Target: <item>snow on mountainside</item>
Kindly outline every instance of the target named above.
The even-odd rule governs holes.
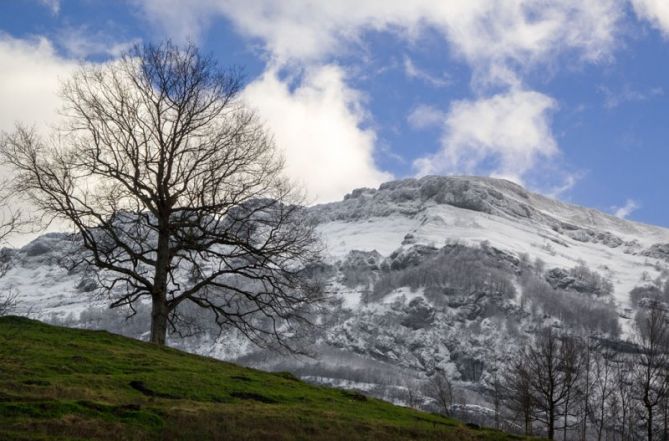
[[[553,325],[610,339],[624,338],[633,325],[634,313],[647,291],[669,293],[669,230],[620,219],[599,211],[564,203],[528,191],[510,182],[489,177],[429,177],[385,183],[377,189],[354,189],[343,201],[310,207],[309,214],[326,244],[325,262],[320,274],[332,298],[310,341],[313,358],[298,359],[256,349],[233,335],[207,336],[172,342],[188,350],[268,369],[289,370],[310,380],[359,388],[385,398],[402,403],[402,393],[438,370],[447,372],[471,403],[485,405],[484,390],[489,386],[491,367],[502,364],[520,343],[542,326]],[[4,249],[0,259],[9,267],[0,281],[0,288],[19,294],[19,312],[74,326],[101,327],[143,339],[148,328],[146,310],[127,322],[122,313],[106,310],[104,298],[94,297],[95,283],[83,270],[65,270],[59,263],[70,251],[66,235],[50,233],[17,250]],[[642,286],[631,301],[629,291]]]
[[[398,248],[416,244],[440,246],[450,239],[468,244],[476,244],[487,241],[494,247],[518,255],[524,253],[541,258],[550,267],[572,267],[581,260],[610,276],[614,284],[615,298],[621,307],[629,306],[628,292],[639,284],[642,274],[658,272],[649,263],[659,261],[669,262],[669,229],[623,220],[597,210],[564,203],[526,190],[510,181],[481,177],[444,177],[431,176],[420,179],[410,179],[382,184],[378,190],[364,188],[355,190],[342,201],[313,207],[311,211],[317,218],[331,259],[342,258],[352,249],[369,251],[375,250],[385,257]]]

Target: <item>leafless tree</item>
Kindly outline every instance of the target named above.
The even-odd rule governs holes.
[[[528,348],[526,364],[531,388],[537,410],[537,419],[545,425],[548,438],[554,440],[558,415],[562,415],[566,418],[562,426],[566,425],[570,410],[569,406],[573,391],[578,381],[580,373],[580,354],[578,350],[578,346],[571,336],[558,336],[552,328],[546,328],[538,335],[535,343]]]
[[[439,407],[442,414],[449,416],[451,407],[453,403],[453,389],[451,381],[443,371],[437,371],[432,376],[426,387],[426,395],[434,399]]]
[[[642,405],[644,410],[644,418],[648,441],[652,441],[654,435],[656,410],[661,404],[667,392],[667,386],[666,375],[669,364],[669,327],[667,313],[660,302],[654,301],[649,303],[647,310],[639,312],[638,329],[636,334],[638,351],[636,369],[634,375],[636,397]]]
[[[522,422],[524,429],[525,435],[532,435],[532,425],[534,420],[535,406],[535,401],[532,393],[530,377],[530,373],[527,368],[527,353],[521,350],[512,360],[504,376],[503,383],[503,387],[505,399],[505,404]]]
[[[614,383],[613,381],[616,355],[612,350],[601,347],[596,347],[592,353],[589,371],[592,372],[591,390],[589,402],[587,404],[591,410],[588,413],[593,424],[597,435],[597,441],[601,441],[607,421],[608,413],[608,407],[610,407],[610,401],[614,394]]]
[[[116,60],[101,66],[84,65],[62,88],[67,125],[45,141],[32,130],[21,126],[2,140],[2,156],[16,171],[14,190],[26,195],[46,215],[71,222],[83,249],[82,263],[98,269],[102,286],[113,296],[111,307],[130,306],[146,299],[151,301],[151,342],[164,346],[168,328],[178,332],[179,305],[187,301],[211,312],[219,327],[233,326],[258,344],[277,341],[284,346],[293,324],[306,321],[306,309],[321,297],[319,288],[304,276],[304,269],[319,258],[315,233],[306,220],[300,195],[282,175],[283,160],[257,117],[240,102],[241,77],[235,70],[225,70],[191,45],[182,48],[168,42],[158,45],[137,46]]]
[[[5,193],[0,193],[0,205],[1,209],[0,216],[0,245],[6,245],[9,236],[22,230],[26,226],[27,221],[20,211],[12,208],[11,194]],[[4,293],[0,293],[0,316],[6,315],[13,311],[16,306],[17,293],[10,291]],[[6,259],[4,253],[0,258],[0,277],[3,277],[9,269],[10,262]],[[8,182],[0,182],[1,188],[8,188]]]
[[[11,292],[4,294],[0,295],[0,316],[6,315],[12,312],[16,305],[16,294]]]
[[[621,441],[626,441],[632,439],[632,433],[634,428],[635,408],[635,404],[633,392],[633,383],[634,361],[628,357],[622,356],[614,360],[614,372],[615,394],[616,400],[619,404],[619,418],[618,429]]]
[[[408,378],[404,380],[403,386],[405,393],[405,403],[407,407],[415,409],[419,408],[421,401],[421,389],[420,385],[418,381],[412,378]]]

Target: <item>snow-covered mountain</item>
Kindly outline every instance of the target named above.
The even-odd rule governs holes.
[[[509,181],[483,177],[444,177],[431,176],[420,179],[409,179],[382,184],[378,190],[363,188],[348,194],[343,201],[316,206],[311,209],[319,222],[319,228],[327,242],[329,255],[332,260],[343,259],[351,250],[376,251],[387,257],[394,251],[417,245],[442,246],[449,241],[457,241],[467,245],[477,245],[485,241],[495,248],[519,256],[524,253],[543,260],[547,267],[570,268],[583,261],[590,267],[609,276],[614,286],[614,298],[620,308],[629,307],[629,291],[638,285],[644,272],[655,278],[661,273],[655,265],[669,263],[669,229],[624,220],[597,210],[565,203],[528,191]]]
[[[342,201],[310,207],[308,212],[326,244],[326,261],[321,275],[333,297],[312,338],[313,358],[280,357],[273,353],[258,350],[231,335],[218,339],[207,336],[173,343],[193,351],[269,369],[291,370],[308,379],[364,389],[401,402],[401,391],[439,369],[448,372],[466,393],[474,397],[487,385],[491,372],[529,335],[547,323],[606,338],[624,338],[630,331],[638,304],[647,292],[669,293],[669,229],[619,219],[603,212],[560,202],[528,191],[509,181],[478,177],[429,177],[388,182],[377,189],[362,188],[352,191]],[[2,257],[10,269],[0,281],[0,288],[18,293],[20,312],[77,326],[104,327],[138,337],[149,327],[142,315],[125,322],[122,313],[107,311],[104,298],[90,298],[96,283],[83,272],[67,271],[59,263],[67,249],[64,235],[52,233],[42,236],[19,250],[4,250]]]

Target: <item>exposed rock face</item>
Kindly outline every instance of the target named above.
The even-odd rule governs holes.
[[[424,298],[419,297],[410,301],[405,312],[406,316],[401,320],[401,325],[416,330],[426,328],[433,323],[435,316],[435,311],[433,307],[426,302]]]
[[[655,258],[664,260],[669,262],[669,243],[658,243],[653,245],[649,248],[641,253],[643,255],[647,257]]]
[[[438,249],[432,246],[418,245],[414,245],[408,248],[401,248],[394,252],[383,262],[383,267],[394,270],[399,270],[407,268],[411,266],[415,266],[423,262],[428,258],[434,256],[438,253]]]
[[[340,202],[314,207],[311,211],[321,220],[352,220],[370,216],[387,216],[398,213],[406,215],[412,215],[420,212],[423,206],[430,203],[451,205],[460,208],[491,214],[506,213],[513,216],[529,218],[534,212],[530,204],[529,195],[523,188],[511,182],[486,178],[478,178],[429,176],[419,179],[408,179],[384,183],[378,189],[362,188],[354,190]],[[500,188],[514,195],[514,198],[509,198],[501,191],[495,187]]]
[[[378,270],[384,258],[375,250],[367,252],[368,251],[351,250],[341,266],[343,268],[351,268],[373,270]]]

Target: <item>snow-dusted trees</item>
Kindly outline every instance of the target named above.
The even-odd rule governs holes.
[[[46,141],[34,131],[21,127],[1,140],[3,157],[17,172],[14,189],[28,196],[46,215],[65,219],[73,225],[84,250],[80,255],[83,261],[112,276],[100,278],[100,283],[115,295],[112,306],[133,306],[144,299],[151,301],[151,342],[164,345],[168,326],[178,331],[179,305],[190,303],[210,311],[218,325],[234,327],[256,342],[279,339],[289,330],[290,324],[306,318],[305,309],[320,296],[317,288],[303,276],[303,269],[317,258],[314,233],[305,218],[300,197],[282,176],[283,162],[272,140],[254,114],[243,106],[239,98],[241,83],[239,74],[221,69],[212,58],[202,55],[195,46],[181,48],[169,43],[136,47],[112,63],[85,66],[62,87],[68,125]]]
[[[437,304],[445,304],[449,296],[465,296],[469,295],[494,297],[503,299],[513,297],[516,291],[511,279],[513,269],[509,263],[495,254],[494,250],[486,246],[470,247],[459,244],[448,244],[440,249],[421,247],[412,247],[413,253],[389,257],[390,263],[381,267],[379,280],[375,283],[369,300],[379,299],[398,287],[408,287],[412,289],[425,288],[425,295]]]
[[[559,319],[575,331],[587,334],[605,333],[613,337],[618,337],[620,329],[615,303],[608,298],[587,292],[581,292],[553,287],[548,281],[536,274],[525,272],[521,278],[522,294],[521,302],[534,310],[543,312]]]

